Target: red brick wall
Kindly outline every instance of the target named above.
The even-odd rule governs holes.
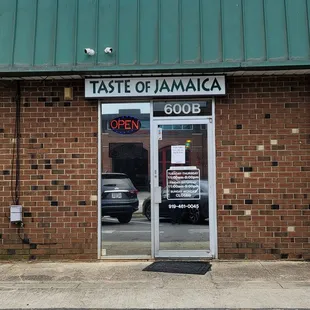
[[[227,96],[216,99],[217,194],[219,257],[223,259],[231,258],[236,259],[310,259],[310,105],[309,78],[304,76],[290,77],[227,77]],[[0,258],[31,258],[44,259],[97,258],[97,202],[91,200],[91,196],[97,194],[97,101],[84,100],[84,81],[56,81],[30,82],[21,81],[22,104],[21,167],[21,197],[25,226],[20,232],[21,237],[27,236],[31,244],[22,244],[16,226],[8,222],[9,207],[12,202],[11,193],[11,165],[15,110],[15,84],[10,82],[0,82]],[[63,87],[73,86],[75,100],[63,101]]]
[[[310,87],[310,78],[306,76],[297,76],[293,77],[251,77],[227,78],[227,88],[228,96],[216,100],[217,195],[218,217],[219,257],[223,259],[310,259]],[[244,172],[249,172],[246,178]]]
[[[20,203],[23,207],[23,218],[25,225],[20,231],[20,238],[16,226],[10,223],[8,219],[12,202],[11,195],[11,177],[12,141],[14,130],[15,106],[15,83],[7,82],[0,82],[0,258],[7,259],[11,257],[29,259],[29,258],[46,259],[97,258],[97,202],[91,200],[91,195],[97,195],[97,101],[84,101],[84,85],[83,81],[74,82],[70,81],[57,82],[47,81],[40,82],[36,81],[30,82],[21,81],[21,182]],[[63,87],[73,85],[74,99],[70,101],[63,101]],[[31,244],[22,244],[21,238],[28,237]]]

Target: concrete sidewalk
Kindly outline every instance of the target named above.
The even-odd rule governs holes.
[[[141,271],[152,262],[101,262],[27,262],[5,263],[0,264],[0,309],[24,308],[22,309],[66,308],[135,309],[172,309],[223,308],[310,308],[310,262],[285,262],[281,261],[265,262],[212,261],[212,270],[204,275],[191,275],[160,273]]]

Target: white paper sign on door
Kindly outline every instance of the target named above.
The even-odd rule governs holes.
[[[162,140],[162,128],[158,128],[158,140]]]
[[[174,164],[185,164],[185,145],[175,145],[171,146],[171,163]]]

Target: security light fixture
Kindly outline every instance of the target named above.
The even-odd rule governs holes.
[[[107,54],[111,54],[113,52],[113,48],[111,47],[106,47],[104,50],[105,53]]]

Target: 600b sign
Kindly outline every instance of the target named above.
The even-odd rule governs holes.
[[[164,110],[165,114],[168,115],[177,114],[175,115],[183,114],[187,115],[192,114],[200,114],[201,110],[200,105],[200,103],[196,103],[188,104],[190,103],[178,104],[179,103],[173,104],[167,103],[166,105],[165,103]]]
[[[142,77],[140,78],[126,78],[104,79],[85,79],[85,97],[93,98],[96,97],[121,97],[128,96],[132,97],[147,96],[155,97],[160,96],[167,96],[186,95],[190,96],[197,95],[221,95],[225,94],[225,80],[224,76],[195,76],[185,77],[171,77],[149,78]]]

